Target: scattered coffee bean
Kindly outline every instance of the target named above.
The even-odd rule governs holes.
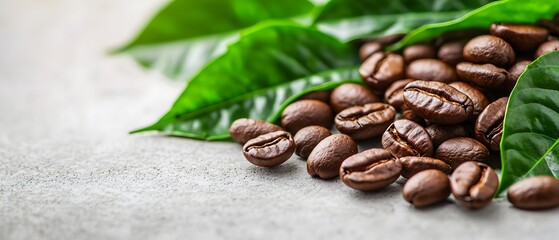
[[[276,166],[281,164],[290,158],[295,150],[295,144],[292,137],[288,132],[282,131],[276,131],[262,135],[250,140],[243,146],[243,155],[248,161],[257,166],[268,167]]]
[[[463,50],[464,59],[469,62],[481,64],[489,63],[499,67],[504,67],[509,66],[513,64],[515,60],[515,53],[513,49],[507,42],[500,38],[495,36],[487,35],[483,35],[474,38],[467,42]]]
[[[286,107],[283,111],[281,115],[281,122],[285,129],[291,132],[295,133],[301,129],[307,126],[316,125],[321,126],[329,129],[333,122],[333,116],[332,112],[330,108],[326,103],[316,100],[300,100],[292,103]]]
[[[508,188],[507,199],[516,207],[522,209],[533,210],[551,208],[559,206],[559,180],[550,176],[538,176],[534,177],[531,177],[517,182]]]
[[[316,91],[308,93],[298,98],[297,100],[316,100],[324,102],[328,104],[330,100],[330,96],[332,91],[328,90],[324,90],[320,91]]]
[[[360,47],[359,54],[360,61],[363,62],[369,57],[373,54],[377,52],[383,51],[383,47],[385,47],[380,43],[376,41],[371,41],[367,42]]]
[[[441,144],[437,149],[435,154],[435,158],[442,160],[451,166],[452,170],[454,170],[463,163],[469,161],[474,161],[486,163],[490,160],[490,153],[486,146],[474,139],[470,138],[462,137],[458,137],[446,141]]]
[[[469,208],[475,209],[484,207],[490,204],[498,186],[498,177],[492,168],[485,164],[473,161],[469,161],[460,165],[453,173],[450,178],[450,182],[452,194],[460,205]]]
[[[334,134],[322,140],[311,152],[307,160],[307,172],[312,176],[317,176],[322,179],[329,179],[338,176],[340,167],[343,161],[347,158],[357,153],[358,149],[357,145],[352,138],[344,134]]]
[[[420,59],[431,59],[435,57],[435,50],[431,44],[415,44],[417,45],[413,45],[406,47],[403,51],[403,55],[405,63],[410,63],[413,61]]]
[[[422,126],[414,122],[407,120],[397,120],[389,126],[387,130],[383,134],[381,142],[383,147],[391,152],[395,156],[399,157],[410,156],[431,156],[433,152],[433,146],[429,135]]]
[[[450,194],[450,183],[446,174],[436,169],[429,169],[416,174],[407,181],[403,188],[403,195],[404,199],[416,207],[420,208],[429,206],[440,202],[448,198]]]
[[[397,54],[391,53],[378,52],[371,55],[368,59],[364,61],[359,70],[360,75],[364,82],[368,85],[373,89],[378,90],[384,90],[389,86],[395,81],[404,78],[404,62],[403,57]]]
[[[460,137],[466,137],[470,134],[463,124],[447,125],[438,124],[434,124],[426,127],[425,129],[430,136],[434,146],[437,147],[444,142],[450,139]]]
[[[463,54],[463,49],[467,41],[465,40],[456,40],[454,41],[448,42],[441,45],[438,51],[437,56],[440,60],[448,64],[453,66],[459,63],[460,62],[464,61]]]
[[[466,62],[462,62],[456,65],[456,71],[459,77],[463,80],[474,84],[478,86],[489,88],[496,88],[500,86],[509,78],[509,74],[506,69],[501,68],[497,67],[492,64],[477,64]]]
[[[504,97],[495,101],[487,106],[477,119],[475,125],[475,135],[477,140],[481,142],[494,151],[499,151],[500,144],[503,130],[503,122],[505,114],[508,97]]]
[[[253,119],[242,118],[234,121],[231,125],[229,131],[230,135],[236,143],[244,144],[248,141],[261,135],[276,131],[280,131],[284,129],[274,124],[266,122],[261,120]]]
[[[354,106],[361,106],[370,103],[380,102],[382,100],[373,93],[366,87],[362,85],[353,83],[347,83],[339,86],[334,89],[330,97],[330,103],[334,112],[338,113],[347,108]]]
[[[475,120],[479,115],[485,108],[489,103],[488,99],[487,98],[481,91],[470,85],[464,82],[454,82],[449,84],[449,85],[468,96],[473,103],[473,109],[474,107],[473,113],[471,119]]]
[[[523,60],[516,63],[508,70],[509,74],[509,78],[508,80],[513,83],[512,86],[513,87],[521,74],[523,73],[526,68],[526,67],[532,62],[527,60]]]
[[[439,60],[433,59],[420,59],[410,63],[406,69],[406,76],[407,78],[423,80],[444,82],[445,83],[449,83],[457,80],[457,75],[455,69],[451,66]]]
[[[397,111],[390,105],[382,103],[372,103],[361,106],[355,106],[342,111],[335,117],[335,126],[340,132],[348,135],[357,140],[363,140],[381,135],[394,120]]]
[[[321,141],[325,138],[331,135],[331,132],[327,129],[321,126],[310,126],[303,128],[297,132],[293,138],[296,146],[295,154],[305,159],[309,156],[311,152],[316,146]]]
[[[543,55],[550,52],[559,50],[559,39],[555,39],[548,41],[541,44],[536,50],[534,58],[538,58]]]
[[[406,157],[402,157],[397,160],[401,162],[402,168],[402,174],[401,172],[402,177],[409,179],[414,175],[422,171],[429,169],[436,169],[445,173],[446,174],[450,173],[451,169],[449,165],[443,161],[438,159],[427,157],[408,156]]]
[[[532,51],[542,43],[547,40],[549,33],[547,29],[535,25],[519,24],[497,23],[493,23],[490,27],[490,32],[491,34],[501,38],[507,42],[515,49],[520,52]]]
[[[373,148],[354,155],[344,160],[340,168],[340,177],[343,183],[352,188],[363,191],[371,191],[383,188],[391,184],[397,180],[400,175],[403,166],[393,157],[389,151],[382,149],[377,149]]]
[[[403,91],[404,87],[408,84],[415,80],[409,79],[405,79],[403,80],[399,80],[390,85],[386,91],[385,90],[384,98],[385,102],[391,105],[396,109],[400,109],[403,104],[404,106]]]

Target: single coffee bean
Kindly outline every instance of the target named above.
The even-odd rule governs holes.
[[[435,158],[442,160],[451,166],[452,170],[456,169],[463,163],[469,161],[475,161],[479,162],[488,163],[490,158],[490,153],[486,146],[474,139],[470,138],[462,137],[458,137],[446,141],[440,144],[435,153]]]
[[[327,129],[321,126],[310,126],[303,128],[297,132],[293,138],[296,145],[295,154],[305,159],[309,156],[311,152],[316,146],[321,141],[325,138],[331,135],[331,132]]]
[[[451,191],[457,201],[461,206],[474,209],[485,207],[491,202],[498,186],[498,177],[492,168],[485,164],[473,161],[469,161],[460,165],[452,174],[450,178]]]
[[[501,38],[507,42],[515,49],[520,52],[525,52],[532,51],[542,43],[547,40],[549,34],[548,30],[542,27],[537,26],[533,25],[521,24],[497,23],[493,23],[490,27],[490,32],[491,34]]]
[[[532,61],[527,60],[523,60],[516,63],[508,70],[509,74],[509,78],[507,78],[504,85],[505,89],[509,92],[513,89],[517,81],[520,76],[531,62]]]
[[[236,143],[244,144],[248,141],[261,135],[276,131],[280,131],[284,129],[274,124],[266,122],[261,120],[253,119],[242,118],[234,121],[230,127],[229,131],[230,135]]]
[[[416,174],[407,181],[403,188],[403,195],[404,199],[416,207],[420,208],[429,206],[440,202],[448,198],[450,194],[450,185],[448,177],[445,173],[435,169],[429,169],[424,171],[423,171]]]
[[[281,122],[285,129],[291,132],[295,133],[301,129],[307,126],[315,125],[322,126],[329,129],[332,124],[333,120],[333,116],[332,112],[330,108],[326,103],[316,100],[300,100],[292,103],[286,107],[283,111],[281,115]]]
[[[541,44],[536,50],[534,58],[538,58],[543,55],[550,52],[559,50],[559,39],[555,39],[548,41]]]
[[[352,188],[363,191],[374,191],[385,187],[396,181],[400,175],[403,166],[393,157],[389,151],[376,148],[378,149],[370,149],[354,155],[344,160],[340,168],[340,177],[343,183]]]
[[[550,176],[535,176],[517,182],[508,188],[507,199],[516,207],[522,209],[533,210],[551,208],[559,206],[559,180]]]
[[[468,137],[469,133],[466,127],[462,124],[448,125],[434,124],[426,127],[425,129],[430,136],[434,146],[437,147],[442,143],[450,139],[460,137]]]
[[[282,131],[277,131],[265,134],[250,140],[243,146],[243,155],[248,161],[257,166],[268,167],[276,166],[281,164],[290,158],[295,150],[295,144],[292,137],[288,132]]]
[[[361,106],[355,106],[342,111],[335,117],[335,126],[340,132],[348,135],[357,140],[367,139],[381,135],[394,120],[397,111],[390,105],[382,103],[372,103]]]
[[[487,106],[477,119],[475,125],[475,135],[477,140],[481,142],[494,151],[499,151],[500,144],[503,130],[503,122],[505,114],[508,97],[504,97],[495,101]]]
[[[475,120],[479,115],[485,108],[489,103],[488,99],[487,98],[481,91],[470,85],[464,82],[454,82],[449,84],[449,85],[468,96],[473,103],[473,109],[474,107],[473,113],[471,119]]]
[[[406,47],[403,51],[403,55],[405,62],[406,63],[410,63],[413,61],[420,59],[431,59],[435,57],[435,50],[431,44],[417,44]]]
[[[412,121],[401,119],[403,120],[398,120],[391,124],[384,133],[381,141],[383,148],[389,150],[393,155],[398,157],[411,156],[431,156],[433,152],[433,146],[429,135],[422,126]]]
[[[413,110],[408,110],[410,109],[402,111],[402,112],[399,118],[400,119],[405,119],[416,123],[423,126],[424,125],[426,124],[425,120],[414,112]]]
[[[359,71],[360,75],[364,82],[368,85],[373,89],[378,90],[384,90],[389,86],[395,81],[404,78],[404,62],[403,57],[397,54],[391,53],[378,52],[371,55],[368,59],[364,61],[360,67]]]
[[[464,61],[463,54],[463,49],[467,41],[465,40],[456,40],[454,41],[448,42],[441,45],[437,53],[437,57],[442,61],[452,66],[453,66],[460,62]]]
[[[369,57],[373,54],[377,52],[383,51],[383,46],[380,42],[374,41],[369,41],[362,45],[359,50],[359,57],[361,61],[362,62],[363,62]]]
[[[312,176],[317,176],[322,179],[329,179],[338,176],[340,167],[343,161],[347,158],[357,153],[358,151],[358,147],[351,137],[344,134],[334,134],[322,140],[311,152],[307,160],[307,172]]]
[[[316,100],[324,102],[328,104],[330,100],[330,96],[332,91],[328,90],[323,90],[319,91],[316,91],[308,93],[298,98],[297,100]]]
[[[466,43],[463,51],[464,59],[469,62],[482,64],[489,63],[499,67],[505,67],[513,64],[515,60],[515,53],[513,49],[507,42],[500,38],[495,36],[487,35],[482,35],[472,39]]]
[[[456,71],[460,79],[474,84],[482,87],[491,88],[496,88],[500,86],[509,78],[509,74],[507,70],[502,68],[497,67],[492,64],[477,64],[466,62],[462,62],[456,65]]]
[[[407,156],[409,157],[402,157],[397,160],[401,162],[402,168],[402,174],[401,172],[402,177],[409,179],[414,175],[422,171],[429,169],[436,169],[445,173],[446,174],[450,173],[451,169],[449,165],[443,161],[438,159],[427,157]]]
[[[347,108],[354,106],[361,106],[370,103],[380,102],[382,100],[373,93],[366,87],[362,85],[353,83],[347,83],[339,86],[334,89],[330,97],[330,103],[334,112],[338,113]]]
[[[407,78],[423,80],[444,82],[445,83],[449,83],[457,80],[456,72],[453,67],[439,60],[433,59],[420,59],[410,63],[406,69],[406,76]]]
[[[415,80],[409,79],[403,79],[405,80],[400,80],[396,81],[388,87],[389,88],[385,91],[384,98],[385,102],[391,105],[396,109],[400,109],[401,106],[404,105],[403,92],[403,90],[406,85]]]
[[[455,89],[447,84],[441,82],[425,81],[415,81],[408,84],[404,89],[404,101],[407,106],[417,114],[432,123],[449,124],[456,124],[467,120],[473,113],[473,103],[468,96]]]

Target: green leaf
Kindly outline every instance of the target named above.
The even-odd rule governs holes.
[[[333,38],[318,31],[294,24],[277,22],[260,25],[252,32],[246,34],[237,42],[229,46],[228,51],[205,67],[202,71],[190,81],[171,109],[154,125],[136,131],[157,130],[172,135],[211,140],[224,139],[228,138],[228,128],[235,119],[243,117],[262,119],[273,119],[282,108],[281,104],[295,93],[327,83],[358,79],[357,60],[353,50]]]
[[[510,96],[504,123],[504,130],[501,145],[501,156],[502,166],[500,186],[498,192],[502,192],[517,181],[530,176],[547,175],[559,177],[559,52],[556,51],[545,55],[531,63],[520,77]]]
[[[348,41],[364,37],[371,37],[392,34],[408,33],[410,31],[425,24],[446,21],[460,17],[472,10],[491,2],[491,0],[383,0],[331,0],[324,8],[320,14],[315,20],[315,24],[319,30],[330,34],[344,41]]]
[[[166,75],[174,79],[185,80],[194,74],[207,63],[216,57],[224,53],[228,44],[238,39],[240,31],[264,20],[290,18],[309,13],[313,8],[313,4],[305,0],[285,0],[281,1],[251,0],[174,0],[153,17],[135,39],[116,51],[129,54],[142,65],[149,68],[154,68],[161,71]]]
[[[465,29],[477,28],[488,29],[491,23],[498,22],[521,23],[533,23],[540,19],[551,19],[559,10],[559,5],[556,1],[542,0],[503,0],[488,4],[469,13],[458,19],[452,20],[447,22],[431,24],[420,27],[415,30],[410,32],[404,39],[387,49],[389,50],[397,50],[409,45],[428,41],[437,37],[446,32]]]

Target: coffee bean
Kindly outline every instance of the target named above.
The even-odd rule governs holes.
[[[396,161],[389,151],[382,149],[370,149],[354,155],[344,160],[340,168],[340,177],[343,183],[352,188],[363,191],[371,191],[383,188],[391,184],[397,180],[400,175],[402,168],[400,162]]]
[[[401,162],[402,167],[402,171],[401,175],[405,178],[410,178],[414,175],[422,171],[429,169],[436,169],[445,173],[446,174],[450,173],[451,169],[449,165],[443,161],[438,159],[427,157],[408,156],[406,157],[402,157],[397,160]]]
[[[456,65],[456,71],[460,79],[469,82],[478,86],[489,88],[495,88],[499,87],[509,78],[509,74],[507,70],[502,68],[497,67],[492,64],[477,64],[466,62],[462,62]]]
[[[547,29],[533,25],[523,24],[495,23],[490,26],[490,32],[491,34],[501,38],[510,44],[515,50],[522,52],[532,51],[542,43],[547,40],[549,33]]]
[[[465,40],[457,40],[455,41],[447,42],[440,46],[440,47],[437,53],[437,57],[442,61],[448,64],[453,66],[460,62],[464,61],[463,54],[463,49],[467,41]]]
[[[474,161],[486,163],[490,160],[490,153],[488,149],[481,143],[471,138],[462,137],[458,137],[446,141],[440,144],[435,153],[435,158],[442,160],[451,166],[452,170],[456,169],[463,163],[469,161]]]
[[[485,108],[489,103],[489,102],[486,96],[480,91],[474,87],[464,82],[455,82],[448,84],[452,87],[463,93],[468,96],[473,103],[473,109],[474,107],[473,113],[471,119],[475,120],[479,115]]]
[[[400,119],[405,119],[416,123],[423,126],[424,125],[426,124],[424,119],[418,115],[412,110],[408,110],[410,109],[402,111],[402,112],[399,118]]]
[[[423,127],[414,122],[407,120],[397,120],[389,126],[383,135],[381,141],[383,148],[389,150],[393,155],[398,157],[411,156],[431,156],[433,152],[433,146],[429,135]]]
[[[469,161],[460,165],[453,173],[450,178],[451,191],[454,197],[461,206],[474,209],[481,208],[491,203],[493,197],[498,187],[498,177],[492,168],[485,164],[473,161]]]
[[[383,45],[380,43],[376,41],[369,41],[362,45],[359,50],[359,57],[361,62],[363,62],[374,53],[379,52],[383,50]]]
[[[272,132],[277,131],[283,130],[282,128],[274,124],[266,122],[261,120],[253,119],[242,118],[234,121],[230,127],[229,132],[234,141],[241,144],[244,144],[251,139],[255,138],[261,135]]]
[[[330,96],[332,91],[328,90],[323,90],[319,91],[316,91],[305,94],[297,99],[298,100],[316,100],[321,101],[328,104],[330,100]]]
[[[265,167],[270,167],[280,165],[291,157],[295,149],[295,144],[292,137],[288,132],[282,131],[277,131],[265,134],[250,140],[243,146],[243,155],[248,161],[255,165]]]
[[[401,106],[404,105],[403,92],[403,90],[406,85],[415,80],[409,79],[403,79],[405,80],[400,80],[396,81],[388,87],[389,88],[385,91],[384,98],[385,102],[391,105],[396,109],[400,109]]]
[[[495,101],[487,106],[477,119],[475,125],[475,133],[476,139],[484,144],[494,151],[499,151],[500,144],[503,130],[503,122],[505,114],[508,97],[504,97]]]
[[[315,125],[322,126],[329,129],[332,124],[333,120],[333,116],[332,112],[330,108],[326,103],[316,100],[300,100],[292,103],[286,107],[283,111],[281,115],[281,122],[285,129],[289,131],[294,133],[303,128],[307,126]]]
[[[330,103],[334,111],[338,113],[347,108],[354,106],[361,106],[370,103],[380,102],[382,100],[373,93],[366,87],[362,85],[353,83],[347,83],[339,86],[334,89],[330,97]]]
[[[321,141],[325,138],[331,135],[331,132],[327,129],[321,126],[310,126],[303,128],[297,132],[293,138],[296,146],[295,154],[305,159],[309,156],[311,152],[316,146]]]
[[[317,176],[322,179],[329,179],[338,176],[340,167],[343,161],[347,158],[357,153],[358,149],[357,144],[352,139],[352,138],[344,134],[334,134],[322,140],[311,152],[307,160],[307,172],[312,176]]]
[[[407,78],[423,80],[444,82],[445,83],[449,83],[457,80],[457,77],[455,69],[449,65],[439,60],[433,59],[420,59],[410,63],[406,69],[406,76]]]
[[[508,188],[507,199],[516,207],[522,209],[533,210],[551,208],[559,206],[559,180],[550,176],[538,176],[534,177],[531,177],[517,182]]]
[[[362,64],[359,70],[360,75],[364,82],[368,85],[373,89],[378,90],[384,90],[389,86],[395,81],[404,78],[404,64],[403,57],[397,54],[391,53],[378,52],[373,54],[366,60]]]
[[[487,35],[483,35],[474,38],[467,42],[465,46],[463,51],[464,59],[469,62],[482,64],[489,63],[499,67],[505,67],[513,64],[515,60],[515,53],[513,49],[507,42],[500,38],[495,36]]]
[[[410,63],[413,61],[420,59],[431,59],[435,57],[435,50],[432,45],[428,44],[416,44],[406,47],[403,51],[403,55],[405,62],[406,63]]]
[[[441,82],[415,81],[408,84],[404,89],[404,101],[407,106],[417,114],[433,123],[448,124],[456,124],[466,120],[473,114],[473,102],[464,94],[447,84]]]
[[[465,137],[469,135],[469,133],[465,126],[461,124],[449,125],[434,124],[426,127],[425,129],[430,136],[434,146],[437,147],[442,143],[450,139],[460,137]]]
[[[373,103],[362,106],[355,106],[342,111],[335,117],[335,126],[340,132],[348,135],[357,140],[367,139],[381,135],[392,122],[393,122],[396,115],[396,110],[390,105],[382,103]]]
[[[523,60],[516,63],[508,70],[509,74],[509,78],[507,82],[508,83],[514,83],[510,89],[513,87],[520,76],[531,62],[532,61],[527,60]]]
[[[536,50],[534,58],[538,58],[543,55],[550,52],[559,50],[559,39],[555,39],[548,41],[541,44]]]
[[[440,202],[448,198],[450,194],[450,185],[449,180],[446,174],[436,169],[429,169],[416,174],[407,181],[403,188],[403,195],[404,199],[416,207],[420,208],[429,206]]]

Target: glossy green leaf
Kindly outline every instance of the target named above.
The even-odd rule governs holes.
[[[504,130],[501,145],[501,155],[502,167],[499,193],[505,190],[513,183],[526,177],[540,175],[547,175],[559,177],[559,52],[552,52],[541,57],[529,65],[518,81],[510,97],[504,122]]]
[[[243,117],[262,119],[272,118],[281,108],[281,104],[295,93],[330,82],[338,82],[358,78],[356,66],[358,62],[352,49],[333,38],[318,31],[294,24],[277,22],[258,26],[253,32],[247,33],[237,42],[229,46],[226,53],[213,61],[190,81],[171,109],[154,125],[137,131],[157,130],[172,135],[211,140],[228,138],[228,128],[235,119]]]
[[[455,19],[462,16],[472,10],[491,2],[491,0],[358,0],[331,0],[324,8],[315,20],[315,25],[322,31],[330,34],[344,41],[348,41],[358,38],[379,36],[393,34],[407,33],[416,28],[429,23],[441,22]]]
[[[397,50],[409,45],[428,41],[437,37],[446,32],[464,29],[477,28],[488,29],[491,23],[498,22],[523,23],[533,23],[540,19],[551,19],[555,14],[559,12],[559,5],[556,1],[544,0],[504,0],[491,3],[477,9],[467,14],[460,18],[446,22],[430,24],[420,27],[415,30],[410,32],[406,37],[399,42],[389,48],[389,50]]]
[[[309,13],[313,8],[313,4],[305,0],[285,0],[281,1],[253,0],[174,0],[153,17],[135,39],[121,48],[116,52],[124,52],[130,55],[145,67],[158,69],[171,78],[185,80],[196,72],[212,59],[224,53],[227,45],[238,39],[241,30],[268,19],[276,19],[291,18]]]

